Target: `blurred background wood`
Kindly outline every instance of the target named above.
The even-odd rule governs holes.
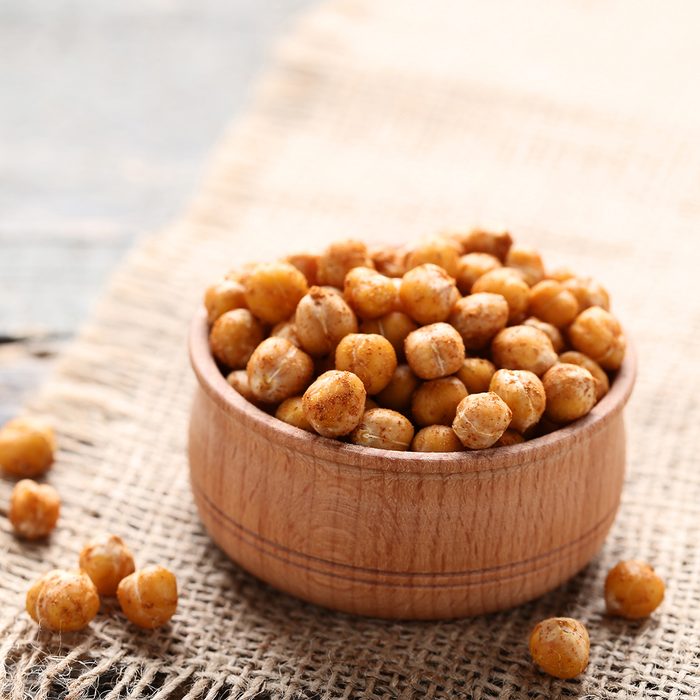
[[[205,157],[231,118],[245,106],[253,78],[262,70],[271,42],[311,0],[202,0],[125,0],[95,3],[88,0],[8,0],[0,5],[0,41],[5,59],[0,63],[0,242],[0,423],[18,411],[24,397],[42,380],[55,357],[88,312],[112,268],[138,235],[164,225],[178,216],[200,177]]]

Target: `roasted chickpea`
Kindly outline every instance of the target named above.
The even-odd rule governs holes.
[[[474,357],[465,359],[462,366],[457,372],[457,376],[462,382],[469,393],[487,393],[491,378],[496,370],[495,366],[487,359]]]
[[[633,620],[647,617],[662,603],[665,592],[665,586],[663,581],[649,564],[643,561],[635,560],[629,560],[620,562],[608,572],[605,583],[605,593],[606,609],[609,614],[618,616]]]
[[[550,338],[553,348],[557,353],[562,352],[565,346],[564,339],[559,329],[555,326],[551,324],[534,317],[530,317],[523,321],[523,325],[530,326],[538,329],[542,331]]]
[[[240,308],[225,313],[216,320],[211,330],[209,339],[212,352],[215,358],[231,369],[239,369],[244,368],[256,347],[262,342],[264,335],[262,326],[249,310]]]
[[[509,307],[504,297],[498,294],[486,293],[475,293],[458,300],[448,318],[449,323],[456,328],[464,342],[465,348],[470,350],[484,347],[492,340],[495,335],[505,327],[509,316]]]
[[[404,276],[401,283],[400,294],[401,303],[405,312],[420,324],[428,324],[445,321],[459,296],[454,279],[446,271],[430,262],[416,267],[408,271]]]
[[[417,329],[418,325],[405,313],[397,311],[393,311],[377,319],[367,320],[363,321],[360,326],[360,332],[365,333],[379,334],[385,337],[393,346],[398,358],[404,358],[404,342],[409,333]]]
[[[452,427],[443,425],[432,425],[423,428],[416,433],[411,445],[411,450],[419,452],[454,452],[463,450],[463,446]]]
[[[494,374],[490,383],[489,390],[499,396],[508,405],[512,412],[510,428],[522,433],[538,423],[544,412],[546,399],[545,392],[542,382],[536,375],[529,371],[500,369]]]
[[[498,231],[489,231],[477,228],[467,232],[457,232],[452,234],[461,243],[464,255],[475,252],[489,254],[504,262],[512,243],[512,238],[509,232],[504,230]]]
[[[493,446],[506,430],[511,420],[512,412],[505,402],[497,395],[491,392],[472,394],[464,398],[457,407],[456,415],[452,425],[454,431],[464,446],[470,449],[484,449]]]
[[[525,439],[522,434],[515,430],[509,428],[505,431],[494,445],[495,447],[510,446],[523,443]]]
[[[482,293],[486,292],[503,296],[509,307],[508,321],[512,323],[519,322],[525,315],[529,301],[529,288],[526,282],[512,268],[502,267],[486,273],[477,279],[472,288],[472,293]]]
[[[244,285],[246,302],[249,309],[256,317],[265,322],[275,324],[287,319],[293,314],[299,301],[308,292],[308,287],[306,279],[302,272],[289,262],[278,261],[258,265],[247,278]]]
[[[580,313],[569,329],[569,336],[571,343],[575,349],[591,358],[603,368],[609,370],[618,370],[623,361],[626,349],[626,341],[619,323],[611,313],[597,306],[592,306]]]
[[[167,623],[176,612],[178,600],[177,582],[174,574],[162,566],[147,566],[123,578],[118,585],[117,595],[122,611],[131,622],[144,629],[154,629]]]
[[[310,356],[282,337],[270,337],[263,341],[252,354],[246,368],[250,390],[258,400],[267,403],[277,403],[304,390],[313,377],[314,365]]]
[[[87,543],[80,554],[79,561],[80,569],[88,575],[94,584],[99,594],[103,596],[114,596],[121,580],[134,572],[135,568],[133,556],[123,540],[119,536],[111,534],[100,534]]]
[[[346,274],[353,268],[362,266],[372,268],[374,264],[368,254],[366,245],[362,242],[354,240],[347,240],[331,243],[320,257],[318,263],[318,280],[320,284],[342,288]]]
[[[530,302],[529,307],[530,313],[538,318],[559,328],[567,326],[575,319],[579,311],[578,301],[575,296],[558,282],[551,280],[544,280],[534,285],[530,291]]]
[[[596,401],[599,401],[609,390],[609,378],[603,369],[595,362],[587,356],[577,351],[569,351],[559,355],[559,362],[577,365],[587,369],[592,375],[596,383]]]
[[[313,432],[313,428],[305,416],[303,408],[303,401],[301,396],[294,396],[284,400],[276,410],[275,416],[279,419],[302,430]]]
[[[376,408],[365,412],[360,422],[350,435],[350,440],[355,444],[382,449],[404,451],[408,449],[413,438],[414,432],[413,426],[409,420],[399,412],[384,408]]]
[[[529,286],[532,286],[544,279],[545,272],[542,259],[538,252],[532,248],[524,246],[513,245],[510,249],[506,257],[505,264],[510,268],[517,270]]]
[[[409,270],[427,263],[431,263],[442,268],[452,277],[456,277],[461,247],[455,240],[444,236],[437,236],[422,241],[410,250],[406,257],[406,269]]]
[[[435,379],[455,373],[462,367],[465,354],[464,346],[461,336],[453,327],[445,323],[435,323],[417,329],[408,335],[405,341],[405,350],[407,361],[412,371],[422,379]]]
[[[575,276],[575,273],[567,267],[558,267],[546,273],[545,278],[554,280],[559,282],[563,282]]]
[[[367,394],[372,395],[377,393],[386,387],[392,378],[397,367],[396,355],[392,346],[387,339],[380,335],[374,334],[349,334],[339,343],[335,353],[335,361],[336,369],[351,372],[358,376],[365,386]]]
[[[253,262],[246,262],[240,266],[229,270],[224,276],[225,279],[238,282],[243,285],[253,270],[257,267],[257,263]]]
[[[451,426],[456,414],[457,407],[463,398],[467,396],[467,391],[463,383],[457,377],[445,377],[423,383],[414,393],[411,404],[411,410],[414,420],[419,426],[440,425]]]
[[[366,392],[362,381],[352,372],[332,370],[323,374],[312,383],[303,395],[304,414],[315,431],[326,437],[336,437],[348,434],[358,425],[363,416],[366,396]]]
[[[300,271],[305,277],[309,287],[318,284],[318,270],[319,254],[305,252],[290,255],[286,258],[286,262],[290,263]]]
[[[596,402],[596,382],[590,372],[582,367],[571,364],[556,364],[543,375],[542,380],[546,396],[546,414],[548,418],[556,423],[568,423],[588,414]]]
[[[245,308],[246,304],[244,288],[240,282],[225,278],[207,288],[204,299],[208,322],[210,326],[224,313],[231,310],[239,308]]]
[[[347,302],[360,318],[371,319],[382,317],[396,308],[398,293],[392,279],[381,274],[372,269],[363,267],[356,267],[349,271],[345,278],[344,287],[344,297]]]
[[[274,326],[270,332],[270,336],[284,338],[296,346],[301,347],[299,339],[296,332],[296,324],[292,321],[282,321]]]
[[[407,364],[398,365],[390,381],[384,389],[375,396],[381,406],[390,409],[401,412],[405,412],[409,410],[413,393],[419,387],[419,381],[415,376]]]
[[[580,622],[571,618],[552,618],[541,621],[537,624],[530,635],[529,644],[530,653],[535,664],[548,675],[563,679],[571,679],[581,674],[587,666],[589,660],[590,642],[586,627]]]
[[[395,246],[382,246],[376,248],[371,251],[370,256],[378,272],[392,278],[400,278],[406,273],[406,251],[403,247]]]
[[[320,357],[333,351],[342,338],[351,333],[357,333],[357,320],[353,311],[339,294],[331,292],[320,287],[311,287],[308,293],[300,300],[296,310],[295,321],[296,333],[302,348],[314,357]]]
[[[31,477],[43,474],[50,468],[53,462],[56,445],[55,436],[53,430],[48,423],[40,419],[32,417],[26,417],[9,420],[0,430],[0,468],[9,475],[24,477]]]
[[[55,527],[60,513],[60,498],[58,493],[51,485],[41,485],[30,479],[23,479],[14,486],[11,496],[8,516],[14,530],[20,536],[30,540],[38,539],[47,536]]]
[[[588,277],[583,277],[571,276],[563,282],[564,288],[569,291],[576,297],[581,311],[593,306],[597,306],[602,308],[607,311],[610,306],[610,301],[608,292],[599,282]]]
[[[252,403],[257,403],[257,400],[253,394],[249,384],[247,372],[246,370],[234,370],[227,375],[226,379],[228,384],[240,394],[245,399]]]
[[[80,630],[87,626],[97,614],[100,604],[98,593],[95,586],[87,574],[81,571],[55,570],[50,571],[33,584],[26,595],[26,609],[32,619],[42,627],[52,631],[71,632]]]
[[[528,370],[540,376],[558,361],[557,355],[548,336],[542,331],[531,326],[519,325],[503,329],[494,339],[492,345],[492,357],[495,364],[498,368]]]
[[[457,267],[456,278],[459,291],[463,294],[469,294],[473,285],[478,278],[487,273],[502,266],[500,260],[494,256],[486,253],[469,253],[459,258]]]

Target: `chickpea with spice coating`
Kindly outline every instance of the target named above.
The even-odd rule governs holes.
[[[403,247],[395,246],[380,246],[370,251],[370,256],[377,271],[386,276],[393,278],[400,278],[406,273],[406,251]]]
[[[515,430],[508,428],[501,436],[495,444],[494,447],[498,447],[511,446],[523,443],[525,439],[521,433]]]
[[[549,675],[562,679],[571,679],[581,674],[588,666],[590,647],[590,641],[587,629],[582,623],[574,619],[560,617],[547,619],[538,623],[533,629],[529,639],[529,650],[534,663],[543,671]]]
[[[492,377],[496,370],[495,366],[488,359],[473,357],[464,359],[462,366],[457,372],[457,376],[464,385],[469,393],[482,393],[487,392]]]
[[[258,319],[270,324],[275,324],[287,319],[293,314],[299,301],[308,291],[307,281],[303,273],[290,263],[279,261],[270,263],[264,263],[256,266],[247,278],[244,284],[246,302],[249,309]]]
[[[446,323],[435,323],[417,329],[408,335],[405,341],[405,351],[408,364],[415,375],[422,379],[435,379],[453,374],[461,368],[465,357],[465,351],[462,339],[458,332],[450,325]]]
[[[319,358],[333,351],[342,338],[351,333],[357,333],[357,320],[355,314],[345,301],[340,294],[315,286],[300,300],[296,310],[295,319],[296,334],[302,349],[315,358]]]
[[[226,379],[228,384],[240,394],[244,398],[255,405],[257,401],[251,390],[246,370],[234,370],[227,375]]]
[[[393,311],[379,318],[363,321],[360,325],[360,333],[375,333],[384,336],[393,346],[398,359],[402,359],[405,356],[404,351],[404,342],[409,333],[417,329],[418,325],[405,313],[397,311]]]
[[[120,580],[134,572],[135,568],[133,556],[122,538],[116,535],[104,533],[95,537],[87,543],[80,553],[79,560],[80,569],[88,575],[94,584],[99,594],[103,596],[115,596]]]
[[[346,301],[355,312],[359,318],[366,319],[378,318],[392,311],[396,307],[398,293],[392,279],[381,274],[372,269],[364,267],[356,267],[349,271],[345,278],[344,285],[344,297]]]
[[[559,328],[567,326],[575,319],[579,311],[579,306],[576,297],[561,284],[553,280],[544,280],[534,285],[530,290],[529,310],[531,314],[545,322]]]
[[[648,563],[640,560],[628,560],[620,562],[608,572],[605,583],[605,593],[606,609],[609,614],[632,620],[642,619],[649,616],[662,603],[665,592],[665,586],[663,581]]]
[[[295,267],[303,274],[306,279],[308,286],[312,286],[317,284],[318,276],[318,268],[319,254],[303,252],[287,256],[285,261],[291,264]]]
[[[489,390],[497,394],[508,405],[512,412],[512,419],[509,427],[519,432],[523,433],[538,423],[545,410],[546,397],[544,387],[541,380],[534,373],[523,370],[511,370],[501,369],[494,374],[490,383]]]
[[[558,353],[562,352],[565,346],[565,342],[561,332],[557,327],[549,323],[547,323],[535,317],[529,317],[523,321],[522,325],[530,326],[538,329],[542,331],[550,338],[554,351]]]
[[[138,570],[122,579],[117,587],[117,597],[123,613],[134,624],[145,629],[154,629],[164,625],[170,620],[177,610],[178,598],[177,583],[175,575],[165,567],[153,565]]]
[[[569,328],[569,337],[574,349],[588,356],[606,370],[615,370],[620,368],[626,351],[626,341],[619,323],[611,313],[597,306],[592,306],[581,312]]]
[[[39,626],[52,631],[71,632],[80,630],[87,626],[97,614],[100,604],[99,596],[95,585],[85,572],[55,569],[42,576],[29,590],[26,597],[26,611]]]
[[[491,348],[493,361],[498,368],[527,370],[540,376],[556,363],[558,358],[552,346],[550,339],[544,332],[530,326],[519,325],[505,328],[494,338]]]
[[[238,308],[246,308],[245,291],[243,286],[239,281],[224,278],[218,282],[208,287],[205,293],[204,302],[207,313],[207,319],[210,326],[225,312]]]
[[[535,249],[525,246],[515,245],[510,248],[505,261],[506,266],[517,271],[529,286],[533,286],[544,279],[545,273],[544,267],[541,256]]]
[[[504,297],[498,294],[486,293],[475,293],[457,300],[448,318],[448,322],[458,331],[462,338],[466,349],[471,350],[478,349],[486,346],[498,332],[505,328],[509,315],[509,307]]]
[[[52,428],[43,420],[32,417],[10,419],[0,430],[0,467],[5,473],[13,476],[26,477],[38,476],[46,472],[52,465],[56,446],[55,436]]]
[[[374,264],[368,254],[367,247],[363,242],[355,240],[347,240],[331,243],[321,255],[318,262],[318,284],[323,285],[330,285],[342,289],[347,272],[356,267],[364,267],[373,268]]]
[[[491,447],[502,435],[509,426],[512,416],[512,412],[505,402],[497,395],[491,392],[472,394],[463,399],[458,406],[452,428],[464,446],[470,449],[483,449]]]
[[[463,398],[467,397],[467,391],[464,385],[458,378],[452,376],[437,379],[423,383],[412,396],[411,411],[414,421],[418,426],[441,425],[451,426],[456,414],[457,407]]]
[[[413,426],[409,420],[399,412],[383,408],[377,408],[365,412],[360,422],[350,435],[350,439],[354,444],[381,449],[404,451],[408,449],[413,438],[414,432]]]
[[[60,511],[60,497],[56,489],[49,485],[41,485],[30,479],[23,479],[14,486],[11,496],[8,516],[11,524],[16,534],[28,540],[33,540],[45,537],[54,529],[57,523]]]
[[[542,380],[546,396],[546,416],[556,423],[563,424],[571,422],[588,414],[596,403],[596,383],[590,372],[582,367],[570,364],[556,364],[543,375]]]
[[[265,403],[278,403],[301,392],[307,387],[313,376],[314,364],[310,356],[287,340],[280,337],[269,337],[258,346],[251,356],[246,368],[250,390],[257,399]]]
[[[458,261],[457,270],[455,275],[459,291],[463,294],[469,294],[473,285],[478,278],[489,272],[502,266],[500,260],[494,256],[486,253],[469,253],[460,257]]]
[[[472,294],[487,292],[505,297],[509,309],[508,322],[513,323],[518,322],[525,316],[529,302],[529,288],[526,282],[511,268],[502,267],[490,271],[478,278],[472,287]]]
[[[593,279],[588,277],[572,276],[563,281],[564,288],[572,293],[577,300],[581,311],[593,306],[597,306],[602,308],[607,311],[610,307],[610,301],[608,292],[600,283]]]
[[[406,256],[406,269],[409,270],[423,264],[430,263],[437,265],[446,271],[448,275],[455,277],[457,273],[458,263],[462,247],[453,239],[443,236],[436,236],[425,240],[419,243],[410,250]]]
[[[337,370],[349,371],[358,376],[363,383],[368,395],[376,394],[386,387],[390,381],[397,367],[396,355],[392,346],[387,339],[380,335],[374,334],[349,334],[339,343],[335,353],[335,365]]]
[[[602,368],[595,362],[587,356],[577,351],[568,351],[559,355],[559,362],[578,365],[588,370],[592,375],[596,382],[596,401],[599,401],[609,390],[610,385],[608,376]]]
[[[452,427],[443,425],[431,425],[423,428],[416,433],[411,444],[411,450],[418,452],[448,452],[463,451],[463,446]]]
[[[419,324],[430,324],[446,320],[459,296],[454,279],[445,270],[431,263],[427,263],[408,270],[401,281],[400,294],[401,303],[405,312]]]
[[[513,241],[510,233],[505,230],[499,230],[491,231],[480,228],[476,228],[466,232],[455,232],[450,234],[460,242],[464,254],[474,253],[476,252],[489,254],[497,258],[503,263],[512,245]]]
[[[375,396],[380,406],[401,412],[407,412],[410,408],[412,396],[414,392],[418,387],[420,383],[407,364],[398,365],[390,381],[384,389]]]
[[[295,396],[286,399],[280,404],[275,413],[275,417],[282,421],[307,432],[314,432],[312,427],[305,415],[303,409],[303,402],[301,396]]]
[[[213,355],[219,362],[232,369],[241,369],[245,367],[254,350],[262,341],[264,336],[262,326],[249,310],[241,308],[226,312],[216,320],[211,330],[209,338],[210,345]]]
[[[316,432],[325,437],[338,437],[350,433],[359,423],[363,416],[366,397],[366,392],[361,379],[351,372],[332,370],[323,374],[312,383],[303,395],[303,407],[305,416]]]

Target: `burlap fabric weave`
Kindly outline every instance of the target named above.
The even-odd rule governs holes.
[[[0,605],[3,698],[350,698],[697,698],[700,694],[700,472],[697,460],[700,417],[700,117],[700,46],[696,37],[700,14],[693,0],[651,4],[620,0],[603,3],[416,0],[350,0],[326,5],[307,16],[280,51],[276,66],[259,90],[249,114],[217,150],[211,171],[187,216],[134,251],[113,280],[90,322],[32,408],[53,416],[60,431],[60,456],[49,478],[65,501],[61,523],[49,544],[26,545],[13,538],[3,517]],[[520,241],[542,248],[549,264],[567,264],[602,279],[639,351],[640,377],[627,413],[630,461],[621,511],[603,551],[583,573],[557,591],[516,610],[474,619],[434,623],[390,623],[327,612],[275,592],[234,566],[212,545],[197,519],[189,489],[184,440],[193,382],[186,357],[186,328],[206,282],[245,258],[263,258],[345,236],[402,240],[452,225],[486,220],[507,221]],[[110,603],[86,632],[63,636],[40,633],[22,610],[27,583],[52,566],[73,566],[85,538],[102,528],[122,534],[135,551],[139,563],[164,562],[177,572],[181,591],[180,610],[169,627],[148,634],[128,625]],[[572,615],[587,623],[592,639],[590,668],[579,681],[557,682],[533,670],[526,652],[527,633],[535,621],[551,615]],[[668,582],[667,600],[650,621],[634,624],[604,617],[601,587],[607,568],[624,556],[651,560]],[[7,503],[11,483],[0,483],[0,502]]]

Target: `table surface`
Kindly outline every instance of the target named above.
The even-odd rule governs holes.
[[[95,3],[88,0],[9,0],[0,6],[0,44],[13,60],[0,62],[0,93],[4,98],[0,117],[0,211],[4,212],[0,223],[0,423],[17,413],[24,398],[44,379],[55,358],[85,318],[117,261],[138,236],[159,228],[177,217],[200,178],[209,152],[229,122],[246,104],[254,81],[270,59],[272,42],[312,0],[206,0],[196,3],[185,0],[124,0]]]

